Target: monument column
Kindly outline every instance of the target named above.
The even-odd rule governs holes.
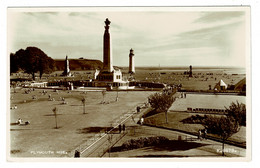
[[[105,22],[106,26],[105,24],[105,29],[103,45],[103,70],[110,72],[114,71],[113,70],[112,59],[112,48],[111,43],[112,45],[109,31],[109,26],[111,22],[106,18]]]
[[[190,65],[189,77],[192,77],[192,66]]]
[[[70,76],[71,75],[69,67],[69,62],[67,54],[66,56],[64,68],[63,76]]]
[[[135,73],[135,69],[134,58],[134,51],[131,47],[129,55],[129,73]]]

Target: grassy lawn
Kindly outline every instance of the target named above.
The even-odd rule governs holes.
[[[167,128],[171,128],[175,129],[189,132],[197,134],[199,129],[204,129],[204,127],[200,124],[188,124],[181,122],[182,120],[187,118],[193,115],[197,115],[193,113],[179,112],[168,112],[168,122],[166,125],[165,118],[165,113],[161,113],[150,116],[146,118],[145,118],[144,122],[150,125],[153,125]],[[246,129],[245,127],[241,127],[240,131],[228,139],[240,143],[245,143],[246,141]],[[213,136],[215,135],[210,135]]]
[[[29,94],[25,94],[26,89],[16,88],[17,93],[14,93],[12,88],[10,95],[10,107],[17,105],[17,109],[11,109],[9,114],[10,118],[10,151],[12,157],[67,157],[76,148],[81,144],[92,138],[95,134],[104,132],[104,128],[109,127],[125,113],[134,111],[139,104],[147,101],[147,97],[154,92],[141,92],[137,91],[131,92],[119,92],[119,101],[116,101],[117,92],[106,92],[105,99],[106,104],[101,104],[103,97],[101,92],[88,92],[86,93],[74,91],[70,92],[66,91],[61,91],[55,92],[52,90],[46,90],[48,94],[42,94],[42,89],[36,89]],[[226,84],[234,84],[246,76],[244,75],[238,75],[232,76],[231,74],[223,75],[223,72],[214,72],[214,75],[208,77],[204,72],[196,78],[187,78],[182,72],[174,73],[165,69],[165,74],[161,74],[162,71],[138,70],[135,76],[136,80],[161,82],[175,84],[182,84],[184,89],[208,90],[210,84],[212,87],[222,78]],[[164,113],[158,114],[145,118],[145,123],[197,133],[198,129],[204,128],[199,124],[184,124],[180,121],[194,114],[175,112],[168,112],[168,119],[169,123],[165,125],[165,118]],[[83,80],[93,78],[93,71],[75,71],[75,77],[68,77],[69,80]],[[144,150],[138,149],[130,151],[125,156],[144,156],[146,151],[154,152],[153,149],[147,148]],[[239,141],[245,142],[245,128],[241,128],[239,132],[230,138]],[[52,75],[44,75],[43,81],[65,79],[56,75],[62,72],[54,72]],[[26,121],[30,121],[30,125],[23,126],[14,124],[19,117]],[[57,116],[58,129],[55,129],[55,119],[52,110],[55,106],[58,109]],[[83,106],[81,100],[84,96],[86,100],[86,114],[83,114]],[[185,102],[178,102],[181,104],[179,107],[186,110],[186,106]],[[48,100],[49,93],[55,101]],[[65,98],[66,104],[62,104],[61,98]],[[131,135],[129,138],[139,137],[141,135]],[[159,151],[158,156],[166,154]],[[37,99],[32,99],[33,94],[37,96]],[[209,153],[202,153],[202,155],[209,155]],[[171,155],[175,155],[176,153],[168,153]],[[180,153],[180,155],[185,155],[185,153]],[[114,153],[115,158],[118,155]],[[134,152],[139,152],[138,155]]]
[[[37,89],[29,94],[25,94],[23,89],[15,89],[19,92],[14,94],[11,90],[11,96],[12,98],[10,102],[11,107],[17,105],[18,109],[10,109],[10,128],[11,156],[18,157],[59,157],[66,156],[74,149],[89,139],[95,134],[102,130],[93,130],[92,127],[108,127],[123,114],[134,110],[138,104],[147,101],[147,97],[153,92],[119,92],[119,102],[115,101],[117,92],[108,92],[105,96],[105,100],[109,104],[101,104],[103,97],[101,92],[88,92],[86,95],[81,92],[73,92],[69,93],[66,91],[53,92],[52,90],[46,90],[47,94],[43,96],[42,91],[43,90]],[[19,125],[15,125],[17,118],[21,118],[25,121],[30,121],[30,125],[23,126]],[[58,110],[57,122],[59,128],[55,130],[55,119],[52,110],[56,106]],[[86,99],[86,114],[83,114],[83,106],[81,100],[84,96]],[[49,93],[56,101],[49,101],[48,97]],[[64,97],[67,104],[62,104],[60,98]],[[32,100],[32,95],[37,95],[37,100]],[[92,130],[90,131],[83,131],[85,130]]]
[[[173,128],[176,129],[190,132],[195,133],[197,133],[199,129],[203,129],[204,128],[202,125],[198,124],[183,124],[181,121],[195,114],[190,113],[178,112],[177,112],[168,112],[168,122],[166,125],[165,118],[165,113],[161,113],[145,118],[145,123],[147,124],[161,126],[169,128]]]
[[[217,143],[210,141],[200,141],[196,139],[198,138],[194,138],[190,141],[185,141],[186,134],[169,130],[152,127],[142,126],[136,126],[134,130],[133,127],[127,129],[129,130],[128,134],[121,139],[111,150],[110,154],[106,153],[104,157],[148,157],[152,158],[167,157],[173,158],[180,157],[220,157],[221,153],[216,151],[219,149],[220,150],[222,146],[221,143]],[[121,150],[125,143],[130,141],[136,144],[131,140],[137,140],[141,138],[157,137],[162,136],[168,138],[170,141],[167,143],[162,143],[155,145],[145,147],[141,147],[136,149],[131,149]],[[236,157],[243,153],[243,149],[235,148],[239,152],[233,153],[227,151],[226,156],[231,157]],[[179,136],[182,136],[184,141],[179,141]]]

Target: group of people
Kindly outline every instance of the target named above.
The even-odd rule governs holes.
[[[198,138],[199,140],[206,139],[207,133],[207,129],[202,129],[204,130],[200,129],[199,128],[198,134]]]
[[[35,90],[34,88],[30,88],[26,90],[25,89],[25,94],[28,94]]]
[[[46,95],[47,93],[48,92],[44,90],[40,93],[42,93],[42,95]]]
[[[123,130],[123,133],[126,129],[125,124],[121,125],[122,124],[119,124],[118,129],[119,129],[119,133],[121,133]]]
[[[34,100],[38,98],[37,97],[36,95],[32,95],[32,99]]]
[[[23,123],[23,120],[20,118],[15,122],[19,125],[29,125],[30,123],[31,122],[27,121]]]
[[[12,107],[10,108],[12,109],[17,109],[17,105],[16,105]]]
[[[181,92],[181,98],[186,98],[186,93]]]

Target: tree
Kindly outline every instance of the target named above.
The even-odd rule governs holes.
[[[154,107],[154,109],[159,112],[163,112],[165,113],[165,117],[166,123],[168,123],[168,119],[167,114],[168,110],[171,106],[172,104],[175,100],[175,98],[171,97],[173,96],[166,94],[168,93],[156,93],[152,95],[148,98],[149,103],[153,109]]]
[[[16,56],[14,55],[16,54],[10,53],[10,73],[14,73],[18,71],[19,69],[19,67],[18,62],[20,61],[18,61]]]
[[[216,117],[212,116],[206,116],[208,117],[204,120],[203,124],[205,128],[206,130],[207,128],[208,133],[216,134],[217,135],[221,138],[222,142],[222,156],[224,156],[224,145],[227,139],[233,135],[234,134],[238,132],[240,127],[233,117],[227,116]]]
[[[85,105],[86,99],[83,97],[81,101],[82,101],[83,105],[83,114],[85,114]]]
[[[43,73],[50,73],[54,70],[54,66],[55,62],[52,58],[48,57],[45,57],[45,59],[41,58],[39,61],[39,68],[40,78],[42,77]]]
[[[57,122],[57,112],[58,110],[55,106],[52,110],[53,112],[55,117],[56,129],[58,129]]]
[[[227,116],[233,117],[235,120],[236,121],[237,121],[240,126],[246,126],[246,105],[242,103],[239,103],[237,100],[236,103],[232,102],[231,104],[228,108],[226,107],[225,107],[227,112]]]
[[[50,72],[52,72],[54,69],[54,60],[46,55],[43,51],[36,47],[27,47],[26,50],[21,49],[14,54],[11,53],[10,56],[10,63],[11,67],[10,71],[11,73],[16,72],[20,69],[24,70],[25,73],[28,73],[32,75],[33,80],[35,80],[35,73],[40,72],[40,78],[41,78],[43,73]]]

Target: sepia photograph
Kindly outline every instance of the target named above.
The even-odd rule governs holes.
[[[32,7],[28,8],[8,7],[7,12],[7,47],[9,86],[7,121],[7,155],[9,160],[15,161],[21,159],[64,159],[68,158],[79,159],[146,159],[150,158],[159,159],[217,159],[239,161],[248,161],[251,157],[251,108],[250,7],[244,6],[228,7],[54,7]]]

